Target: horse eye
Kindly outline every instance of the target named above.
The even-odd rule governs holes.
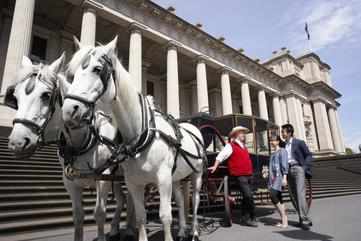
[[[49,101],[51,97],[51,93],[50,92],[46,92],[41,95],[41,99],[44,103],[45,102]]]
[[[93,72],[99,75],[102,70],[102,68],[98,66],[96,67],[94,67]]]

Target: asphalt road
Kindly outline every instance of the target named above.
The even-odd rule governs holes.
[[[256,210],[259,221],[259,228],[254,228],[244,227],[237,224],[237,213],[233,214],[235,222],[231,228],[222,227],[221,223],[213,219],[217,215],[212,215],[212,219],[208,218],[200,222],[202,232],[201,241],[292,241],[296,240],[315,241],[361,241],[361,195],[314,200],[310,212],[314,225],[310,231],[301,230],[295,226],[298,220],[297,216],[292,209],[289,214],[290,227],[286,229],[277,228],[273,224],[279,221],[278,215],[274,212],[272,207],[260,207]],[[50,231],[34,234],[26,234],[11,238],[2,240],[3,241],[26,240],[37,241],[68,241],[72,240],[72,229],[66,229],[64,230]],[[148,241],[163,241],[162,232],[150,225],[149,230],[150,237]],[[96,232],[94,227],[87,227],[85,234],[85,241],[92,240],[96,237]],[[289,208],[291,204],[287,204]]]

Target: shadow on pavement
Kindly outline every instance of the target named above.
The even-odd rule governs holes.
[[[291,230],[287,231],[276,231],[273,233],[277,233],[286,237],[289,238],[297,240],[310,240],[315,241],[313,240],[322,241],[332,241],[333,239],[333,237],[328,235],[317,233],[312,231],[296,230]]]
[[[266,226],[273,226],[281,222],[281,218],[276,219],[278,218],[267,217],[263,217],[259,219],[259,222],[263,223]],[[289,226],[298,227],[299,227],[299,223],[294,221],[289,220],[288,222]]]

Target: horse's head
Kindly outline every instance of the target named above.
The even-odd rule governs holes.
[[[78,40],[75,38],[75,43],[79,49],[74,55],[68,66],[67,76],[71,83],[66,96],[62,110],[63,110],[63,120],[67,126],[75,128],[81,126],[85,123],[89,123],[93,117],[95,104],[96,105],[100,99],[105,103],[109,103],[115,96],[115,86],[113,73],[117,58],[115,52],[117,44],[117,37],[109,43],[105,45],[95,47],[81,46]]]
[[[39,141],[43,136],[45,129],[55,110],[55,106],[59,91],[58,86],[58,79],[57,75],[62,68],[65,58],[64,53],[60,58],[56,60],[50,65],[33,65],[30,59],[24,56],[21,66],[16,78],[14,85],[8,87],[5,97],[5,104],[8,106],[17,110],[13,124],[13,128],[9,137],[9,141],[8,145],[9,149],[15,152],[15,154],[26,156],[31,155],[36,148]]]

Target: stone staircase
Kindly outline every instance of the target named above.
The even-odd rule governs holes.
[[[27,160],[16,160],[12,154],[7,148],[7,138],[0,138],[0,240],[2,235],[7,236],[22,233],[28,231],[35,231],[53,229],[72,226],[72,219],[71,202],[62,182],[62,170],[57,158],[56,151],[56,147],[50,146],[37,151],[32,157]],[[361,175],[344,169],[338,168],[340,162],[344,165],[352,165],[353,170],[361,170],[361,156],[349,159],[343,159],[315,161],[314,166],[314,177],[313,182],[314,198],[321,198],[346,195],[361,194]],[[83,202],[85,209],[85,224],[94,224],[93,214],[93,210],[95,203],[95,191],[88,189],[84,191]],[[147,204],[150,215],[157,213],[159,197],[155,196],[152,200],[152,202]],[[115,209],[115,201],[109,198],[108,203],[108,219],[110,219]],[[203,208],[206,203],[206,195],[202,194],[202,200]],[[218,203],[213,207],[223,209],[222,204]],[[260,199],[259,194],[256,199]],[[122,215],[124,218],[125,212]]]

